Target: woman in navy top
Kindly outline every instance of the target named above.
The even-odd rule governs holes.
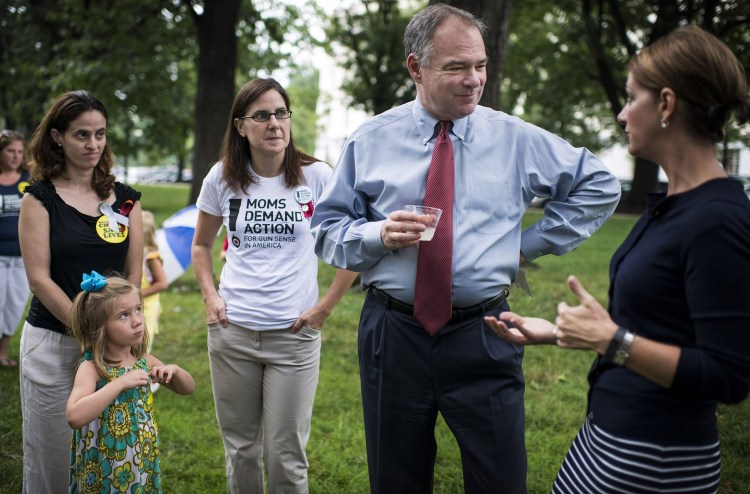
[[[10,340],[21,320],[29,294],[28,284],[22,260],[18,237],[18,219],[23,191],[28,181],[28,173],[25,169],[23,156],[24,148],[24,139],[21,133],[10,130],[3,130],[0,134],[0,367],[17,367],[17,362],[7,354]]]
[[[609,310],[604,310],[574,276],[567,282],[582,304],[573,307],[561,302],[555,324],[506,312],[487,321],[500,336],[520,344],[548,343],[567,348],[594,350],[598,355],[589,374],[590,388],[586,421],[570,449],[552,489],[554,493],[688,492],[715,493],[719,486],[720,456],[716,418],[717,402],[736,403],[746,398],[750,387],[750,205],[740,182],[729,178],[716,157],[716,144],[723,139],[724,127],[733,112],[741,125],[750,118],[747,81],[742,66],[726,45],[702,29],[692,26],[678,28],[631,59],[626,90],[629,100],[617,119],[625,128],[630,153],[658,163],[669,179],[668,191],[649,196],[648,209],[613,256],[610,267]]]

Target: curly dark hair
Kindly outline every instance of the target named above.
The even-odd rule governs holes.
[[[52,128],[63,134],[68,130],[70,123],[84,113],[90,111],[99,111],[108,121],[108,114],[103,104],[89,92],[84,90],[75,90],[63,94],[58,97],[47,112],[33,134],[29,146],[29,153],[30,159],[29,166],[32,182],[37,182],[54,179],[63,175],[65,171],[65,157],[63,149],[56,144],[51,134]],[[111,171],[114,165],[114,157],[109,146],[105,145],[99,162],[96,166],[92,178],[92,187],[100,198],[104,199],[108,197],[114,186],[115,178]]]

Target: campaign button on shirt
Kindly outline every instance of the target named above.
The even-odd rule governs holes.
[[[313,197],[312,191],[309,187],[305,186],[300,186],[294,191],[294,195],[295,199],[299,204],[303,205],[307,204],[311,202]]]

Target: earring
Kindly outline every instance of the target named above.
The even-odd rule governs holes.
[[[663,122],[662,120],[660,125],[662,129],[666,129],[669,125],[669,121],[668,120],[664,120]]]

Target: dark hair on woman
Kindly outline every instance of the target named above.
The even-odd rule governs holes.
[[[231,110],[220,153],[220,158],[223,163],[223,178],[232,190],[246,192],[249,185],[257,182],[247,167],[252,160],[252,155],[249,143],[246,138],[239,134],[234,124],[234,119],[242,117],[253,102],[263,94],[272,90],[277,92],[282,96],[287,109],[291,109],[290,98],[282,86],[275,80],[271,78],[255,78],[242,86],[235,97]],[[301,167],[316,162],[320,160],[297,149],[290,129],[289,143],[286,149],[282,166],[285,187],[294,187],[300,185],[304,182],[304,177]]]
[[[99,111],[108,121],[108,114],[103,104],[89,92],[84,90],[77,90],[65,93],[59,96],[49,109],[36,129],[29,144],[29,151],[30,161],[29,165],[32,182],[37,182],[56,179],[65,173],[65,157],[63,148],[56,144],[51,134],[53,128],[62,134],[67,131],[72,121],[89,111]],[[114,162],[114,158],[109,146],[105,145],[99,161],[94,170],[92,178],[92,186],[100,198],[104,199],[108,197],[114,185],[115,178],[111,173]]]
[[[642,86],[656,93],[667,87],[672,89],[678,97],[678,102],[686,103],[686,120],[695,132],[716,142],[720,142],[724,136],[724,126],[734,112],[740,125],[750,120],[750,101],[744,68],[731,50],[715,36],[696,26],[682,26],[656,41],[631,59],[628,67],[634,79]]]
[[[23,134],[19,132],[12,130],[6,130],[8,129],[0,131],[0,152],[9,145],[16,141],[20,141],[25,147],[25,142]],[[27,168],[25,160],[23,160],[20,167],[21,170],[26,170]],[[2,173],[1,169],[0,173]]]

